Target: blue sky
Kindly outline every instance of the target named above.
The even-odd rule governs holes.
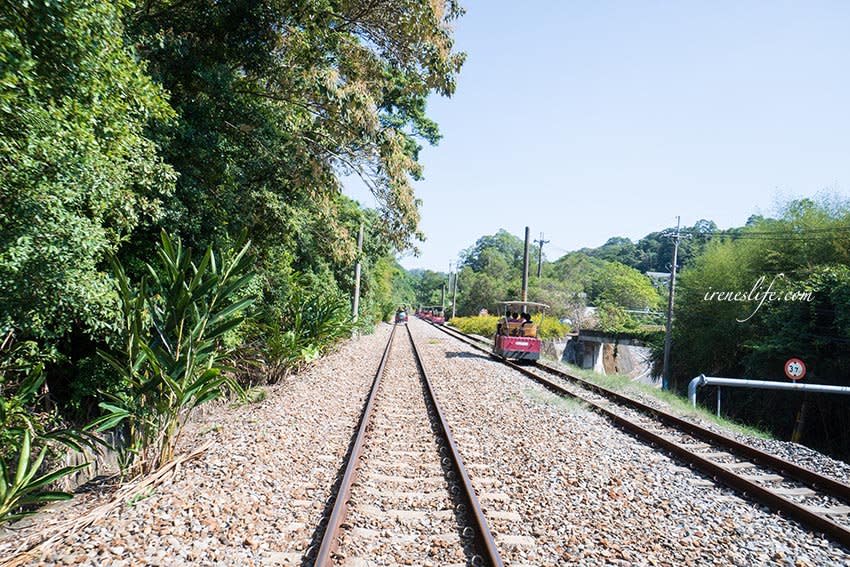
[[[848,195],[850,183],[850,2],[632,2],[587,1],[561,2],[466,1],[467,14],[456,24],[457,47],[469,55],[452,99],[431,98],[428,113],[441,125],[442,142],[421,152],[426,178],[415,185],[422,202],[422,227],[427,236],[419,257],[402,256],[404,267],[446,270],[462,249],[502,227],[520,236],[526,224],[552,242],[543,250],[550,260],[579,247],[600,245],[612,236],[638,237],[675,224],[677,214],[687,226],[704,217],[724,228],[741,225],[753,213],[770,214],[780,201],[825,191]],[[367,205],[371,200],[355,182],[345,191]]]

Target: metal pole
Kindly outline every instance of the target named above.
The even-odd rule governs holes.
[[[448,291],[449,299],[451,302],[451,296],[453,287],[453,274],[452,270],[453,268],[453,264],[451,261],[449,265],[449,270],[447,280],[448,278]]]
[[[452,318],[454,318],[456,313],[456,307],[457,289],[459,272],[455,271],[454,276],[454,285],[452,295]]]
[[[527,300],[528,284],[529,262],[530,231],[529,227],[525,227],[524,251],[522,281],[522,293],[523,311],[526,311],[526,307],[525,303]]]
[[[721,387],[717,387],[717,409],[716,411],[718,419],[720,417],[721,397]]]
[[[540,232],[540,240],[535,240],[535,243],[539,243],[539,251],[537,273],[537,279],[541,278],[542,274],[542,252],[544,244],[551,241],[544,240],[544,233]]]
[[[352,316],[355,323],[358,319],[359,311],[361,268],[361,262],[360,262],[363,244],[364,234],[364,224],[361,222],[359,229],[357,244],[357,259],[355,267],[355,286],[352,310]]]
[[[662,387],[663,390],[669,390],[671,376],[670,359],[672,339],[671,333],[672,327],[672,320],[674,301],[676,270],[678,248],[680,237],[680,217],[677,217],[677,226],[675,234],[673,236],[674,247],[669,285],[667,313],[664,349]]]

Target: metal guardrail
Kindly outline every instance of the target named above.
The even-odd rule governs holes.
[[[821,384],[807,384],[746,379],[711,377],[700,375],[691,380],[688,387],[688,397],[693,407],[696,407],[696,397],[698,388],[705,386],[732,387],[807,392],[825,393],[850,395],[850,387]]]

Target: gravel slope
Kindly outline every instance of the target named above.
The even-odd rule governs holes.
[[[270,389],[267,399],[259,403],[233,407],[220,404],[194,416],[181,443],[183,451],[214,438],[215,444],[200,459],[187,463],[173,482],[161,486],[137,502],[127,502],[106,519],[67,537],[42,559],[41,564],[89,565],[172,565],[176,564],[227,565],[299,564],[311,543],[355,428],[391,327],[382,324],[374,334],[350,341],[302,373]],[[82,512],[105,500],[106,496],[85,495],[75,498],[71,507],[57,507],[53,513],[41,513],[31,527],[0,537],[0,558],[7,557],[14,546],[61,517]]]
[[[411,323],[434,385],[465,460],[489,464],[488,469],[471,469],[472,480],[480,492],[495,492],[499,498],[482,497],[492,526],[506,562],[540,565],[579,563],[589,565],[764,565],[850,565],[850,557],[844,549],[755,504],[743,500],[624,433],[594,413],[552,395],[524,377],[420,321]],[[501,534],[525,534],[526,540],[506,542]]]

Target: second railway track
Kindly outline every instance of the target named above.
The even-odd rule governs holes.
[[[626,431],[661,448],[716,480],[830,537],[850,550],[850,485],[778,457],[702,426],[542,363],[526,366],[503,360],[501,361],[558,394],[576,398],[604,415]],[[489,352],[479,340],[456,330],[437,326],[445,333],[483,352]]]
[[[446,565],[487,565],[502,566],[502,562],[448,425],[443,417],[409,329],[403,324],[393,330],[376,374],[315,562],[319,566],[339,565],[362,566],[377,564]]]

